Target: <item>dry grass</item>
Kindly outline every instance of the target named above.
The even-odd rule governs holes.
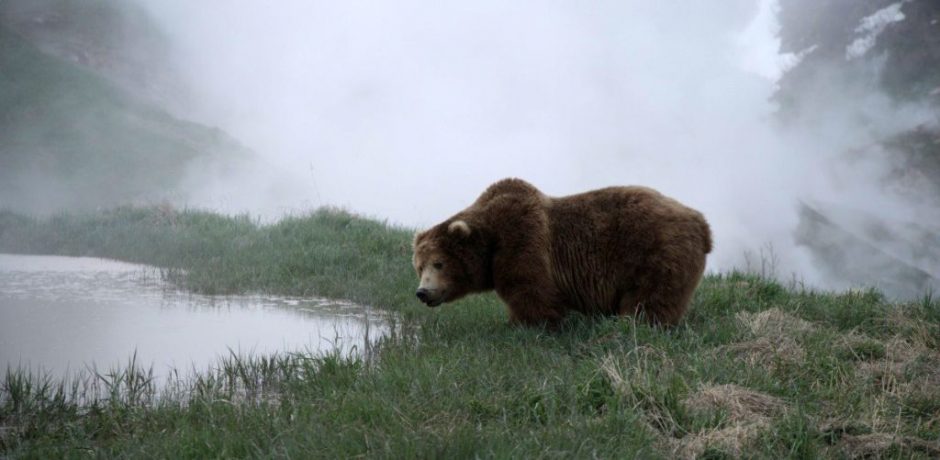
[[[690,413],[708,418],[726,417],[722,426],[688,433],[679,428],[680,423],[668,409],[649,392],[645,391],[642,378],[652,372],[658,375],[671,372],[672,363],[663,352],[649,347],[639,347],[622,358],[609,355],[601,361],[601,368],[617,391],[632,398],[637,411],[643,414],[646,426],[656,439],[660,448],[678,458],[693,459],[699,457],[708,449],[717,449],[735,457],[740,457],[747,453],[774,418],[781,416],[786,412],[786,404],[778,398],[736,385],[705,385],[681,401],[681,405]]]
[[[649,346],[638,346],[621,357],[609,354],[601,360],[600,368],[607,376],[615,389],[625,393],[631,387],[631,375],[643,375],[654,368],[663,369],[671,368],[671,361],[663,351]]]
[[[613,388],[618,392],[629,397],[635,406],[644,412],[647,420],[660,431],[672,431],[678,424],[672,417],[668,410],[664,410],[651,392],[656,377],[671,373],[674,368],[673,363],[664,351],[650,346],[643,345],[632,349],[622,357],[611,355],[606,356],[601,360],[600,368],[608,378]]]
[[[741,458],[748,452],[760,435],[765,426],[756,424],[746,424],[744,425],[733,425],[722,429],[708,430],[698,433],[689,435],[672,443],[672,455],[676,458],[692,460],[699,458],[709,449],[716,449],[735,458]]]
[[[885,343],[885,358],[859,363],[857,370],[858,376],[880,387],[883,392],[895,396],[901,397],[913,391],[931,389],[935,392],[940,392],[940,353],[927,347],[921,341],[908,339],[898,336],[894,336]]]
[[[673,441],[672,435],[676,432],[679,424],[668,409],[664,407],[651,391],[649,377],[663,375],[673,371],[673,363],[664,351],[645,345],[641,345],[631,350],[623,356],[609,354],[601,360],[600,369],[607,377],[614,390],[630,400],[635,410],[643,415],[641,423],[654,438],[658,449],[666,451],[671,449]]]
[[[831,343],[832,350],[856,370],[857,381],[869,382],[871,395],[862,412],[854,415],[865,430],[840,432],[829,453],[850,458],[879,458],[895,450],[932,456],[940,456],[940,444],[913,436],[896,434],[905,401],[935,401],[940,391],[940,354],[934,349],[938,339],[932,335],[930,327],[917,320],[900,308],[886,316],[886,327],[897,334],[884,342],[854,330],[839,334]],[[717,428],[703,430],[669,441],[673,454],[680,458],[696,458],[710,449],[716,449],[734,457],[743,457],[756,448],[755,441],[786,413],[787,405],[780,399],[736,385],[705,385],[682,402],[690,411],[702,414],[722,414],[727,423]],[[759,367],[773,371],[782,365],[807,364],[806,340],[813,333],[831,334],[820,326],[775,308],[755,313],[743,312],[734,315],[746,336],[746,340],[715,348],[717,357],[736,356],[750,367]],[[926,424],[940,423],[940,414],[930,417],[928,405]],[[822,432],[828,432],[823,423],[817,425]]]
[[[778,398],[733,384],[705,385],[684,400],[683,404],[692,412],[710,415],[722,414],[726,416],[727,427],[705,430],[687,435],[680,439],[673,441],[673,452],[678,458],[696,459],[709,448],[718,449],[734,457],[741,457],[758,438],[762,431],[768,427],[773,419],[786,413],[786,404]]]
[[[726,414],[728,423],[737,424],[746,424],[767,422],[772,418],[782,414],[786,407],[783,401],[775,397],[732,384],[723,385],[706,385],[684,400],[684,405],[693,411],[708,413],[720,412]]]
[[[716,348],[715,353],[721,355],[729,354],[743,360],[750,366],[760,366],[772,370],[777,368],[780,363],[799,364],[805,360],[805,350],[796,339],[816,329],[813,324],[786,313],[775,307],[758,313],[741,312],[736,315],[737,320],[752,339]]]
[[[844,435],[836,446],[840,454],[847,458],[854,459],[883,458],[891,449],[901,449],[908,452],[915,452],[936,458],[940,456],[940,443],[927,441],[915,437],[895,435],[884,433],[872,433],[859,435]]]
[[[921,355],[925,350],[914,343],[896,335],[885,343],[885,358],[860,363],[857,369],[860,377],[866,378],[873,381],[882,382],[903,378],[906,367]]]
[[[749,366],[760,366],[773,370],[781,363],[797,364],[805,360],[805,352],[803,348],[794,338],[786,336],[760,337],[755,339],[719,347],[715,350],[718,355],[730,355],[741,359]]]
[[[736,315],[737,320],[745,327],[749,330],[752,335],[759,337],[773,337],[799,335],[814,331],[816,326],[809,322],[787,313],[777,308],[771,308],[757,313],[741,312]]]
[[[886,326],[892,330],[897,331],[899,335],[909,337],[912,341],[925,347],[936,349],[940,348],[940,334],[938,334],[936,326],[918,319],[909,305],[898,305],[897,307],[889,311],[886,316]]]

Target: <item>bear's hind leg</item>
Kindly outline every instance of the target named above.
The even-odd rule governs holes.
[[[641,312],[650,323],[667,326],[672,326],[677,324],[686,311],[694,293],[703,275],[705,262],[704,257],[691,267],[688,271],[676,273],[649,273],[635,296],[625,296],[620,312],[623,315],[635,315]]]

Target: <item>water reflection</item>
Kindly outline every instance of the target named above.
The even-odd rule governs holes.
[[[280,297],[260,295],[240,296],[202,296],[175,290],[160,280],[159,273],[150,267],[92,258],[10,255],[0,254],[0,366],[27,367],[34,371],[47,371],[55,375],[62,375],[93,366],[102,369],[125,364],[136,349],[138,364],[152,365],[156,376],[166,376],[173,367],[180,371],[207,368],[232,351],[242,354],[264,354],[287,351],[324,351],[355,352],[387,332],[388,328],[380,313],[352,303],[321,299]]]

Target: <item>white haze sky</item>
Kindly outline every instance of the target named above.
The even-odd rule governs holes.
[[[831,153],[868,142],[875,134],[859,132],[838,117],[808,124],[818,130],[810,137],[785,138],[773,131],[771,94],[786,57],[778,55],[774,0],[682,1],[617,0],[590,2],[552,1],[376,1],[141,0],[167,29],[193,93],[183,116],[225,129],[264,159],[246,171],[207,181],[201,170],[193,172],[194,204],[227,211],[243,210],[270,215],[332,205],[409,226],[428,226],[466,207],[489,184],[508,175],[524,178],[554,196],[611,185],[638,184],[654,187],[704,212],[713,227],[717,247],[708,264],[713,271],[743,266],[743,254],[773,243],[782,270],[814,282],[816,275],[803,249],[793,246],[797,199],[835,201],[864,209],[884,197],[859,185],[885,167],[874,163],[842,174],[842,182],[832,179]],[[870,114],[904,125],[921,114],[898,116],[873,94]]]

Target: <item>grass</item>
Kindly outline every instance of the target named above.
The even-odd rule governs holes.
[[[206,294],[253,291],[348,298],[399,313],[403,326],[366,357],[296,355],[229,357],[212,370],[158,391],[146,371],[131,361],[124,369],[61,381],[9,370],[0,387],[0,457],[106,456],[172,457],[573,458],[799,458],[834,457],[933,458],[940,454],[940,302],[928,295],[916,302],[894,303],[873,291],[830,293],[794,289],[754,275],[735,273],[708,275],[694,298],[691,311],[680,326],[666,331],[627,319],[571,317],[558,332],[508,326],[504,309],[493,295],[476,296],[432,311],[416,304],[410,258],[410,231],[330,209],[264,226],[249,218],[163,208],[121,208],[90,215],[61,215],[42,220],[0,212],[0,251],[109,257],[161,266],[169,280]]]

